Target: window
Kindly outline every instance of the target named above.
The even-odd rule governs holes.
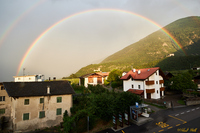
[[[29,105],[29,99],[25,99],[24,101],[24,105]]]
[[[5,113],[5,109],[0,109],[0,114],[4,114]]]
[[[23,116],[23,120],[29,120],[29,113],[24,113]]]
[[[5,101],[5,96],[0,96],[0,101]]]
[[[139,90],[140,89],[140,85],[138,85]]]
[[[132,88],[134,88],[134,85],[132,85]]]
[[[158,91],[157,89],[157,93],[158,95]]]
[[[62,101],[62,97],[57,97],[57,103],[61,103]]]
[[[44,103],[44,98],[40,98],[40,103]]]
[[[40,111],[39,114],[39,118],[44,118],[45,116],[45,111]]]
[[[58,108],[56,114],[57,115],[61,115],[62,113],[62,108]]]

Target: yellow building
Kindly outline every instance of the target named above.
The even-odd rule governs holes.
[[[73,105],[72,96],[75,93],[68,81],[51,81],[47,82],[5,82],[0,86],[3,86],[0,92],[0,117],[5,116],[5,124],[4,126],[8,129],[15,131],[33,131],[36,129],[40,129],[44,128],[58,125],[62,122],[63,118],[63,113],[67,110],[70,114],[70,109]]]

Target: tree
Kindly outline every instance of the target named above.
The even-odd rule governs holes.
[[[186,90],[187,89],[191,89],[195,90],[197,89],[197,85],[192,81],[192,76],[189,72],[185,72],[185,73],[178,74],[178,75],[171,78],[170,80],[171,86],[170,84],[170,89],[175,90],[177,90],[182,92]]]
[[[111,71],[108,77],[107,81],[110,82],[112,87],[115,88],[119,86],[122,86],[122,80],[120,80],[120,79],[122,75],[122,71],[117,69],[115,69]]]

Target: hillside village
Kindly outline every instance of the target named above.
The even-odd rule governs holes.
[[[199,68],[193,68],[196,70],[189,70],[188,72],[194,72],[194,76],[188,83],[193,82],[196,88],[187,88],[183,90],[170,90],[169,87],[175,85],[177,75],[174,75],[168,72],[163,72],[158,66],[153,68],[135,69],[125,72],[118,70],[114,70],[110,72],[102,72],[99,70],[89,74],[83,75],[80,77],[78,83],[71,83],[66,80],[56,80],[56,77],[51,80],[44,80],[44,75],[36,75],[14,76],[14,82],[5,82],[1,83],[0,98],[1,103],[0,107],[1,127],[1,131],[18,132],[35,131],[62,125],[58,132],[62,131],[66,131],[66,132],[75,130],[79,132],[87,131],[85,126],[80,126],[80,122],[89,115],[91,115],[91,121],[95,122],[97,117],[105,121],[111,121],[113,111],[116,115],[120,112],[125,113],[124,111],[127,111],[129,119],[125,118],[124,119],[136,124],[140,123],[140,117],[148,118],[151,113],[143,110],[148,107],[148,103],[154,104],[168,108],[173,108],[175,103],[168,101],[163,102],[164,98],[169,96],[169,92],[179,93],[186,98],[185,105],[189,105],[200,104],[199,91],[198,89],[199,85]],[[106,109],[113,104],[121,104],[121,110],[117,106],[113,106],[111,112]],[[133,115],[132,111],[139,109],[136,119]],[[72,126],[72,120],[77,123],[75,127]],[[90,125],[91,131],[96,125]],[[190,100],[193,96],[197,99]],[[109,126],[112,127],[117,129],[117,126]],[[127,100],[122,100],[123,96]],[[139,108],[136,108],[137,104],[139,104]],[[178,84],[182,84],[180,80]],[[118,84],[114,82],[122,82]],[[98,111],[94,109],[98,107]],[[165,84],[166,81],[170,84]],[[62,126],[64,129],[60,130]],[[111,99],[108,99],[111,95]],[[94,108],[94,104],[97,104]],[[93,102],[91,107],[91,102]]]

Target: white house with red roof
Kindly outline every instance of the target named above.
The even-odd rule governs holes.
[[[133,69],[123,76],[121,78],[123,81],[123,90],[125,91],[129,91],[138,95],[140,95],[146,99],[158,99],[164,96],[164,89],[165,91],[164,84],[164,80],[165,76],[161,69],[159,67],[155,67],[155,68],[136,69]]]
[[[94,85],[101,84],[99,85],[104,84],[104,81],[108,79],[107,78],[109,74],[109,72],[98,72],[96,73],[92,73],[84,75],[80,77],[79,78],[79,85],[85,85],[83,86],[88,87],[88,85]]]

